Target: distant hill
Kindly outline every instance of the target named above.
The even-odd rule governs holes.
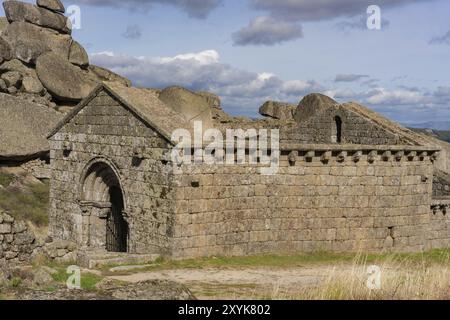
[[[410,128],[414,128],[418,129],[429,128],[433,130],[444,131],[450,131],[450,121],[429,121],[431,122],[417,123],[412,124],[410,123],[404,123],[403,125]]]
[[[433,129],[413,128],[409,128],[412,130],[418,133],[427,134],[425,135],[431,136],[444,141],[450,143],[450,130],[437,130]]]

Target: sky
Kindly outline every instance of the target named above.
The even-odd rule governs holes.
[[[224,110],[236,115],[257,116],[259,107],[267,100],[283,101],[297,104],[305,94],[316,92],[327,94],[339,102],[357,101],[399,122],[408,124],[450,120],[450,0],[216,0],[63,0],[66,9],[79,7],[80,14],[76,21],[80,28],[73,31],[73,37],[87,49],[92,63],[108,68],[131,79],[135,86],[162,88],[173,85],[180,85],[193,90],[207,90],[220,95]],[[372,16],[366,11],[371,4],[380,7],[381,30],[369,30],[366,20]],[[66,14],[76,16],[69,9]]]

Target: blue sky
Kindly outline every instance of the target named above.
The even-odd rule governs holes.
[[[225,109],[234,114],[255,116],[260,105],[268,99],[297,103],[307,93],[320,92],[330,95],[340,102],[356,100],[398,121],[405,123],[446,120],[450,115],[450,1],[437,0],[249,0],[74,0],[64,2],[65,6],[78,5],[81,10],[81,30],[74,30],[73,37],[86,47],[93,63],[107,67],[130,78],[136,86],[157,87],[180,85],[197,90],[210,90],[220,95]],[[383,24],[381,30],[370,30],[365,27],[367,5],[380,6]]]

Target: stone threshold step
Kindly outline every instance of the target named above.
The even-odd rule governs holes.
[[[143,264],[147,264],[155,262],[161,256],[158,254],[138,254],[116,253],[105,253],[85,252],[83,253],[79,253],[78,258],[79,263],[84,267],[90,269],[96,269],[107,266],[134,265]]]

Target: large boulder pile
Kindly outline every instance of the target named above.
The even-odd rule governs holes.
[[[211,108],[208,104],[207,100],[201,96],[187,89],[175,86],[167,88],[161,91],[159,98],[176,112],[183,114],[188,122],[202,121],[204,125],[210,125],[212,115],[211,114]]]
[[[315,114],[321,112],[338,104],[336,101],[325,95],[317,93],[311,93],[313,94],[306,95],[300,102],[295,112],[294,117],[297,122],[303,121],[309,118]]]
[[[7,21],[2,20],[0,31],[0,92],[16,95],[36,103],[56,108],[60,106],[74,105],[85,97],[101,82],[114,82],[126,86],[131,86],[130,81],[108,70],[90,64],[87,52],[71,35],[72,31],[70,20],[64,16],[65,9],[60,0],[37,0],[37,5],[11,0],[3,2]]]
[[[46,137],[50,129],[57,125],[62,118],[63,114],[44,106],[37,104],[6,94],[0,93],[0,135],[1,139],[0,148],[0,160],[8,159],[9,160],[21,161],[38,157],[38,156],[48,152],[49,146]]]
[[[288,103],[272,101],[267,101],[260,107],[259,112],[263,116],[275,119],[282,120],[293,120],[295,111],[297,107],[294,105]]]

